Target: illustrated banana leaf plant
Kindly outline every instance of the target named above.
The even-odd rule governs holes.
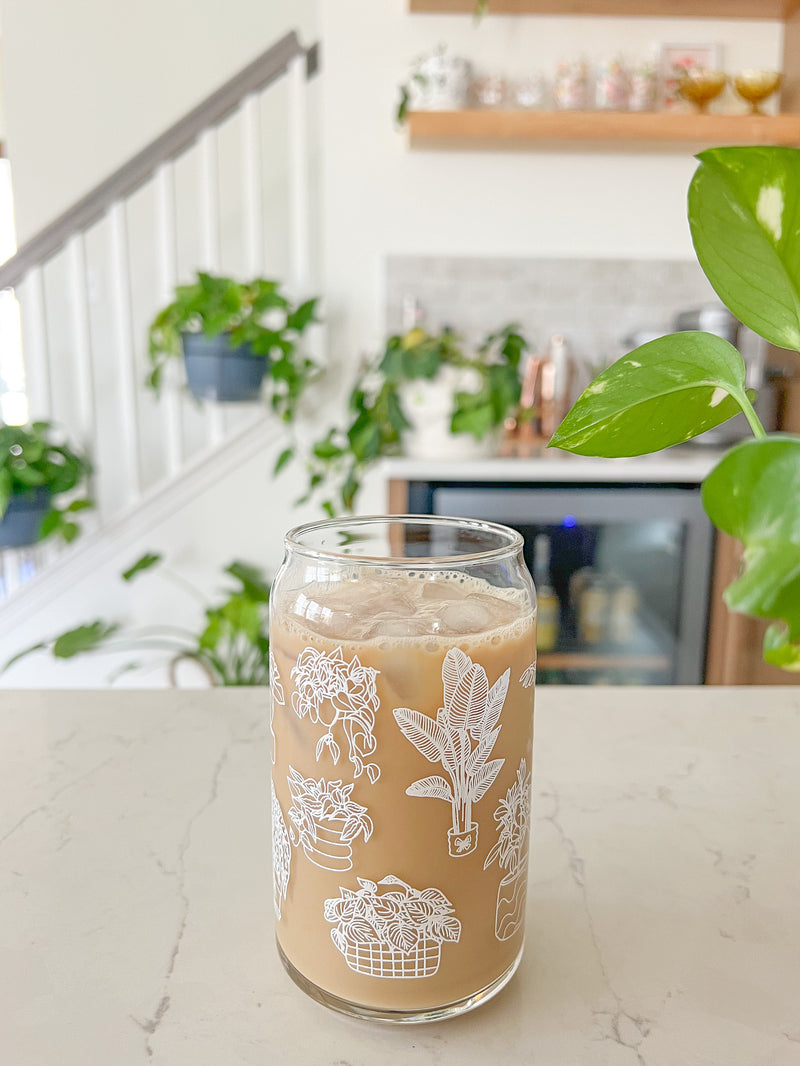
[[[473,808],[483,797],[494,782],[505,759],[489,759],[501,729],[498,723],[509,685],[510,670],[506,670],[490,689],[485,669],[459,649],[451,649],[445,657],[442,670],[444,706],[439,708],[435,719],[415,709],[397,708],[392,712],[403,734],[428,761],[441,764],[447,776],[433,775],[417,780],[406,789],[407,794],[415,797],[440,799],[451,804],[452,825],[448,832],[448,851],[454,857],[468,855],[476,849],[478,840],[478,824],[473,821]]]
[[[549,445],[583,455],[614,457],[639,455],[681,444],[743,411],[755,437],[731,448],[702,483],[702,502],[716,528],[739,540],[744,547],[742,571],[724,592],[724,600],[733,611],[772,621],[764,636],[763,652],[766,662],[791,670],[800,670],[800,436],[787,433],[767,434],[753,407],[754,392],[746,388],[744,363],[737,349],[723,339],[703,332],[683,332],[648,342],[618,360],[586,388],[553,437]],[[764,339],[781,348],[800,352],[800,149],[752,146],[711,149],[702,153],[687,196],[689,221],[697,259],[718,296],[738,319]]]

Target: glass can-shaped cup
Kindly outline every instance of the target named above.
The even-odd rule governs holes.
[[[350,1015],[407,1022],[432,1020],[460,1013],[486,1000],[513,976],[523,947],[528,860],[535,663],[535,592],[523,558],[523,540],[516,531],[488,522],[421,516],[377,516],[327,521],[296,528],[286,535],[286,553],[270,597],[273,862],[277,941],[283,964],[299,986],[318,1001]]]

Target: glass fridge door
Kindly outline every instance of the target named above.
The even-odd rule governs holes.
[[[524,534],[527,565],[535,577],[539,601],[537,680],[541,683],[604,684],[702,684],[704,669],[713,530],[703,511],[698,487],[587,486],[573,485],[558,487],[517,486],[429,485],[424,493],[419,482],[409,498],[413,506],[426,505],[434,513],[487,519],[511,525]]]

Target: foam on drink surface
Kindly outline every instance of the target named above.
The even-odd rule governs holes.
[[[275,620],[286,630],[303,630],[346,643],[368,642],[384,649],[409,643],[428,645],[432,651],[441,643],[452,643],[452,639],[465,636],[494,643],[506,639],[530,625],[532,610],[527,595],[520,590],[498,588],[483,580],[454,571],[399,571],[388,568],[376,568],[371,571],[341,575],[339,580],[324,583],[310,582],[286,598],[292,604],[286,614],[280,610]]]

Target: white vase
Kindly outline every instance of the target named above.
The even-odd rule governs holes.
[[[498,431],[488,431],[480,441],[470,433],[453,433],[450,428],[455,394],[460,391],[468,392],[477,390],[482,382],[478,373],[471,369],[446,366],[441,369],[434,380],[418,380],[406,383],[399,389],[399,397],[405,414],[411,426],[403,435],[404,453],[411,458],[469,460],[489,457],[497,453]]]
[[[467,105],[471,74],[470,65],[464,58],[449,55],[442,49],[424,57],[415,64],[410,81],[410,110],[457,110]]]

